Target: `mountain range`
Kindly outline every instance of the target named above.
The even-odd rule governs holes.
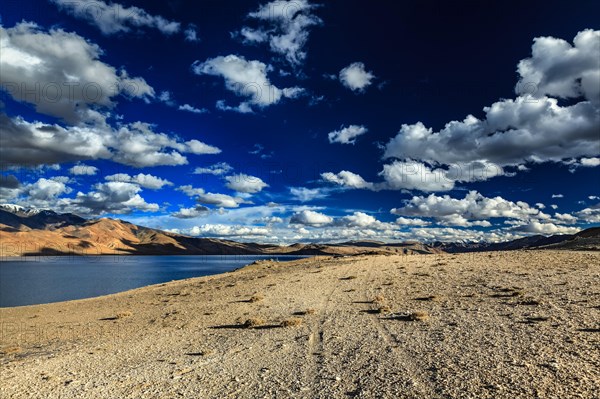
[[[591,228],[573,235],[558,235],[548,236],[536,235],[499,243],[435,243],[430,245],[417,242],[389,243],[374,241],[352,241],[341,243],[306,244],[298,243],[286,246],[240,242],[211,238],[196,238],[135,225],[125,221],[110,218],[88,219],[69,213],[63,214],[48,210],[33,209],[4,203],[0,208],[0,257],[42,255],[337,255],[384,254],[400,253],[407,254],[424,254],[538,249],[600,250],[600,228]]]

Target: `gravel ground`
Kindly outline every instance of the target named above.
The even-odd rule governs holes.
[[[308,259],[286,263],[262,262],[231,273],[152,286],[105,297],[45,305],[0,309],[0,398],[9,398],[328,398],[600,398],[600,252],[518,251],[452,255],[372,256]]]

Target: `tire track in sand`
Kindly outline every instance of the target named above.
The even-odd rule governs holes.
[[[412,389],[411,395],[416,398],[436,398],[438,396],[434,387],[430,380],[425,375],[424,368],[419,366],[412,355],[402,349],[404,343],[398,340],[396,336],[390,332],[377,313],[369,313],[368,316],[377,332],[393,355],[397,360],[397,364],[405,378],[403,378],[403,383]],[[364,302],[372,301],[375,295],[366,285],[362,292],[362,298]],[[366,277],[370,283],[373,265],[369,265]]]

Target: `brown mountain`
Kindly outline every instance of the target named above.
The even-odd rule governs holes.
[[[209,238],[195,238],[139,226],[120,220],[106,218],[89,220],[70,214],[59,214],[52,211],[33,210],[12,205],[0,205],[0,256],[63,255],[268,255],[272,254],[301,255],[345,255],[394,253],[417,254],[439,253],[441,251],[419,243],[389,244],[374,241],[362,242],[350,242],[339,244],[296,244],[288,246],[267,245]]]

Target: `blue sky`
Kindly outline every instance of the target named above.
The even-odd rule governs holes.
[[[597,2],[541,2],[484,4],[471,1],[441,2],[273,1],[169,1],[121,2],[49,0],[45,1],[6,1],[0,8],[0,202],[76,213],[88,217],[116,217],[139,224],[197,236],[262,242],[343,241],[350,239],[445,241],[500,241],[532,234],[572,233],[600,222],[600,32],[594,16],[600,12]]]

